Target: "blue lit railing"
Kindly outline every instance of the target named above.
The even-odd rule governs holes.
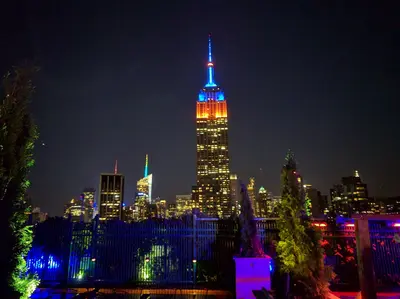
[[[50,254],[44,252],[41,248],[37,248],[33,247],[28,254],[27,259],[27,265],[29,273],[35,273],[39,276],[42,281],[55,281],[61,279],[63,273],[62,264],[62,260]]]
[[[76,285],[98,281],[114,284],[126,283],[138,285],[187,284],[210,284],[209,277],[217,277],[216,287],[230,289],[234,272],[232,256],[239,251],[240,241],[239,227],[236,222],[213,219],[197,219],[197,222],[179,220],[161,221],[155,220],[129,224],[121,222],[91,223],[66,223],[64,219],[59,223],[54,223],[45,229],[37,228],[33,247],[26,258],[29,272],[38,274],[42,283],[66,281],[70,284]],[[398,277],[400,273],[400,244],[396,241],[400,234],[400,226],[371,223],[371,243],[374,249],[373,255],[377,280],[389,281],[391,277]],[[344,282],[357,276],[354,226],[348,225],[335,232],[330,232],[324,225],[324,248],[327,255],[325,263],[333,266],[336,273]],[[266,253],[274,257],[273,241],[278,237],[276,221],[272,219],[258,219],[256,225]],[[54,233],[59,241],[47,244]],[[219,277],[221,270],[225,273]],[[272,272],[275,265],[271,264]]]

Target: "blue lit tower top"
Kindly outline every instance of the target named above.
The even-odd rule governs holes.
[[[148,154],[146,154],[145,161],[144,176],[145,179],[148,175]]]
[[[208,61],[207,65],[208,69],[208,81],[205,87],[214,87],[218,86],[214,83],[214,67],[212,59],[212,48],[211,33],[209,33],[208,40]]]
[[[208,38],[208,50],[207,73],[207,82],[202,90],[200,91],[198,99],[199,102],[205,102],[211,100],[220,101],[224,101],[224,93],[216,83],[215,84],[214,77],[214,66],[212,54],[212,38],[211,33],[209,33]]]

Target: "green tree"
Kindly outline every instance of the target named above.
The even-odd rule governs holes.
[[[305,209],[305,213],[307,217],[310,217],[312,215],[311,206],[312,208],[311,200],[308,194],[308,192],[306,192],[305,197],[305,204],[304,202]]]
[[[34,90],[31,78],[36,69],[32,67],[15,67],[3,77],[2,98],[0,105],[0,210],[2,214],[0,218],[0,226],[1,236],[6,239],[2,242],[0,258],[0,291],[3,298],[29,298],[39,282],[36,276],[27,274],[27,270],[25,258],[31,246],[33,235],[31,226],[27,224],[27,213],[30,209],[26,201],[26,191],[30,184],[27,176],[34,163],[33,156],[34,143],[37,138],[37,131],[32,119],[29,109],[30,100]]]
[[[241,208],[241,212],[239,218],[241,226],[241,256],[250,257],[264,257],[265,255],[260,241],[257,234],[257,230],[256,223],[254,217],[254,212],[251,201],[248,195],[247,189],[245,185],[241,183],[241,202],[240,200]]]
[[[329,294],[328,281],[326,277],[327,273],[323,261],[323,251],[320,244],[321,238],[319,232],[314,229],[304,210],[304,191],[302,187],[301,180],[293,154],[289,151],[286,157],[286,162],[282,169],[281,176],[281,201],[278,207],[278,217],[279,241],[277,245],[278,261],[280,270],[284,273],[290,274],[293,281],[292,285],[296,285],[296,289],[292,292],[305,298],[328,298]]]

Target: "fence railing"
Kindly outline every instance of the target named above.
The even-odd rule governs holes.
[[[36,226],[33,246],[28,256],[27,261],[30,271],[38,274],[44,284],[50,282],[63,282],[73,285],[97,283],[106,284],[151,285],[155,286],[168,285],[203,285],[214,288],[233,289],[234,283],[234,265],[232,257],[240,251],[240,233],[238,224],[234,221],[187,218],[183,220],[151,220],[130,224],[118,221],[83,223],[74,223],[61,219],[50,219]],[[358,288],[358,275],[354,229],[345,228],[337,230],[324,230],[322,245],[325,250],[325,262],[333,267],[337,277],[332,283],[337,286],[346,285],[352,288]],[[378,223],[371,223],[371,241],[373,245],[375,271],[378,284],[385,285],[400,283],[400,244],[396,242],[396,234],[400,234],[400,228]],[[266,253],[274,257],[274,241],[278,239],[278,230],[274,219],[257,220],[258,232]]]

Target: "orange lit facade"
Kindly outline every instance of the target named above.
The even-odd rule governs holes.
[[[197,161],[196,165],[197,183],[193,190],[193,196],[195,207],[200,209],[201,213],[214,217],[226,218],[231,216],[232,212],[232,208],[230,192],[230,180],[228,142],[228,120],[227,105],[223,90],[218,85],[214,83],[214,67],[211,56],[211,40],[209,37],[209,61],[207,65],[208,69],[208,82],[200,91],[196,105],[196,124],[197,146]]]
[[[205,102],[197,102],[196,113],[196,118],[199,119],[208,119],[223,118],[227,118],[227,105],[225,100],[223,101],[216,101],[211,98],[209,98],[209,100]]]

